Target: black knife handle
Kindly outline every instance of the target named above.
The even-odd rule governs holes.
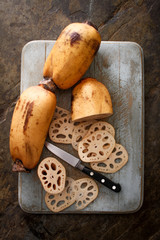
[[[97,181],[103,185],[107,187],[111,190],[118,193],[119,192],[121,191],[121,187],[120,184],[117,184],[112,181],[103,175],[87,167],[85,167],[82,169],[82,173],[83,172]]]

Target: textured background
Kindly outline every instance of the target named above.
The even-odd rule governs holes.
[[[44,1],[40,0],[0,0],[0,31],[1,35],[0,66],[0,214],[0,239],[30,239],[34,240],[41,239],[68,240],[88,240],[92,239],[125,240],[131,239],[142,240],[156,240],[160,239],[160,206],[158,202],[160,198],[160,183],[159,179],[160,169],[160,62],[160,1],[144,0],[125,1],[115,0],[111,1],[107,0],[61,0]],[[11,173],[11,158],[9,152],[9,131],[12,113],[20,91],[20,74],[21,52],[23,46],[29,41],[43,39],[51,40],[57,38],[63,28],[68,24],[72,22],[90,20],[97,25],[103,40],[118,41],[134,41],[141,45],[144,51],[145,79],[145,169],[144,202],[142,207],[138,212],[128,215],[33,215],[25,213],[19,208],[18,201],[17,174]]]

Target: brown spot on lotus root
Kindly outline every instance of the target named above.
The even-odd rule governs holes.
[[[26,105],[26,111],[27,111],[24,123],[23,130],[24,134],[26,132],[30,117],[33,116],[32,111],[33,111],[34,101],[30,102],[32,103],[28,102]]]
[[[81,39],[81,37],[79,33],[75,32],[73,32],[72,34],[71,32],[70,39],[70,45],[73,46],[73,44],[78,43]]]

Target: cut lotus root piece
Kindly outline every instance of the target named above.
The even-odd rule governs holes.
[[[78,153],[81,160],[85,162],[100,162],[106,160],[112,152],[112,151],[114,148],[115,144],[115,140],[111,134],[110,134],[106,131],[100,130],[102,131],[97,131],[86,137],[78,144]]]
[[[67,116],[67,115],[71,113],[67,110],[58,106],[56,106],[55,112],[53,118],[54,119],[55,119]]]
[[[64,190],[66,178],[66,171],[64,167],[59,161],[54,158],[50,157],[46,158],[39,164],[37,173],[40,180],[45,191],[49,193],[56,194],[61,192]]]
[[[94,123],[89,129],[86,135],[85,136],[85,137],[88,136],[96,131],[100,130],[104,130],[108,132],[114,137],[115,137],[115,130],[112,125],[106,122],[102,121],[98,121]]]
[[[63,191],[61,193],[57,194],[53,195],[55,194],[46,193],[45,198],[45,202],[47,206],[51,211],[55,212],[59,212],[67,208],[75,202],[75,191],[73,191],[74,181],[72,178],[68,177],[66,179],[65,187]]]
[[[91,120],[93,121],[89,121],[83,122],[76,126],[74,126],[72,138],[72,145],[75,150],[78,150],[78,145],[80,141],[81,141],[88,131],[91,126],[93,126],[91,125],[97,121],[95,120]]]
[[[109,157],[105,161],[97,163],[90,163],[92,169],[93,169],[100,172],[109,173],[114,173],[121,169],[128,161],[128,154],[124,147],[122,145],[118,144],[116,144],[112,152]]]
[[[49,128],[49,136],[52,141],[58,143],[71,144],[72,142],[72,135],[74,124],[71,119],[71,114],[68,114],[67,116],[60,118],[57,119],[52,121]]]
[[[83,178],[78,180],[77,179],[74,183],[74,186],[73,191],[75,191],[76,209],[79,210],[83,209],[87,206],[94,200],[97,198],[98,194],[98,187],[94,180],[93,180],[89,178]]]

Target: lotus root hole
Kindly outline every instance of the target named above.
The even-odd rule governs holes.
[[[51,187],[51,183],[50,182],[47,186],[49,189]]]
[[[65,203],[65,202],[66,201],[62,200],[57,203],[57,207],[59,207]]]
[[[44,165],[47,170],[49,170],[49,168],[48,164],[46,164]]]
[[[104,126],[100,129],[102,130],[106,130],[106,127]]]
[[[90,198],[87,197],[86,200],[89,201],[90,201]]]
[[[57,175],[61,173],[63,171],[59,170],[58,169]]]
[[[51,167],[53,171],[54,170],[55,172],[56,168],[56,165],[53,163],[51,163]]]
[[[43,175],[47,175],[47,173],[44,169],[42,172]]]
[[[115,163],[119,163],[123,160],[120,158],[116,158],[115,161]]]
[[[109,164],[110,168],[114,169],[112,168],[114,168],[113,164]]]
[[[53,189],[56,190],[56,186],[57,185],[53,184]]]
[[[102,141],[104,141],[108,140],[108,136],[105,136]]]
[[[59,134],[55,137],[65,139],[67,137],[63,134]]]
[[[106,167],[107,165],[105,163],[101,162],[96,165],[99,167]]]
[[[119,151],[115,154],[118,156],[120,156],[122,153],[122,151]]]
[[[102,157],[104,154],[104,152],[100,151],[99,152],[99,153]]]
[[[85,149],[81,152],[85,153],[89,150],[87,149]]]
[[[46,180],[46,177],[42,177],[43,180]]]
[[[91,143],[91,140],[89,139],[87,139],[87,142]]]
[[[116,152],[116,148],[114,148],[112,152],[112,153]]]
[[[59,130],[57,129],[55,129],[51,132],[55,134],[59,132]]]
[[[70,134],[67,136],[71,139],[72,139],[72,135]]]
[[[103,149],[107,149],[111,146],[110,145],[109,143],[105,143],[103,146]]]
[[[61,184],[61,177],[59,176],[57,180],[57,183],[59,187]]]
[[[54,197],[54,195],[49,195],[49,199],[53,199]]]
[[[97,140],[100,140],[101,138],[101,134],[99,134],[96,136]]]
[[[93,189],[93,186],[89,186],[87,190],[89,191]]]
[[[87,196],[91,197],[92,195],[93,197],[93,193],[92,192],[88,192]]]
[[[76,138],[76,142],[80,142],[82,140],[82,136],[79,136]]]
[[[54,200],[52,200],[51,203],[51,205],[54,205],[56,201]]]
[[[93,152],[91,152],[86,156],[89,157],[95,157],[97,154]]]
[[[78,206],[81,206],[82,204],[82,202],[80,201],[78,201]]]
[[[44,184],[47,184],[48,182],[49,181],[45,181]]]
[[[55,126],[56,128],[60,128],[60,124],[57,124],[56,122]]]
[[[85,181],[84,183],[82,183],[80,187],[83,189],[86,188],[87,184]]]
[[[83,143],[83,145],[86,149],[89,145],[88,143]]]

